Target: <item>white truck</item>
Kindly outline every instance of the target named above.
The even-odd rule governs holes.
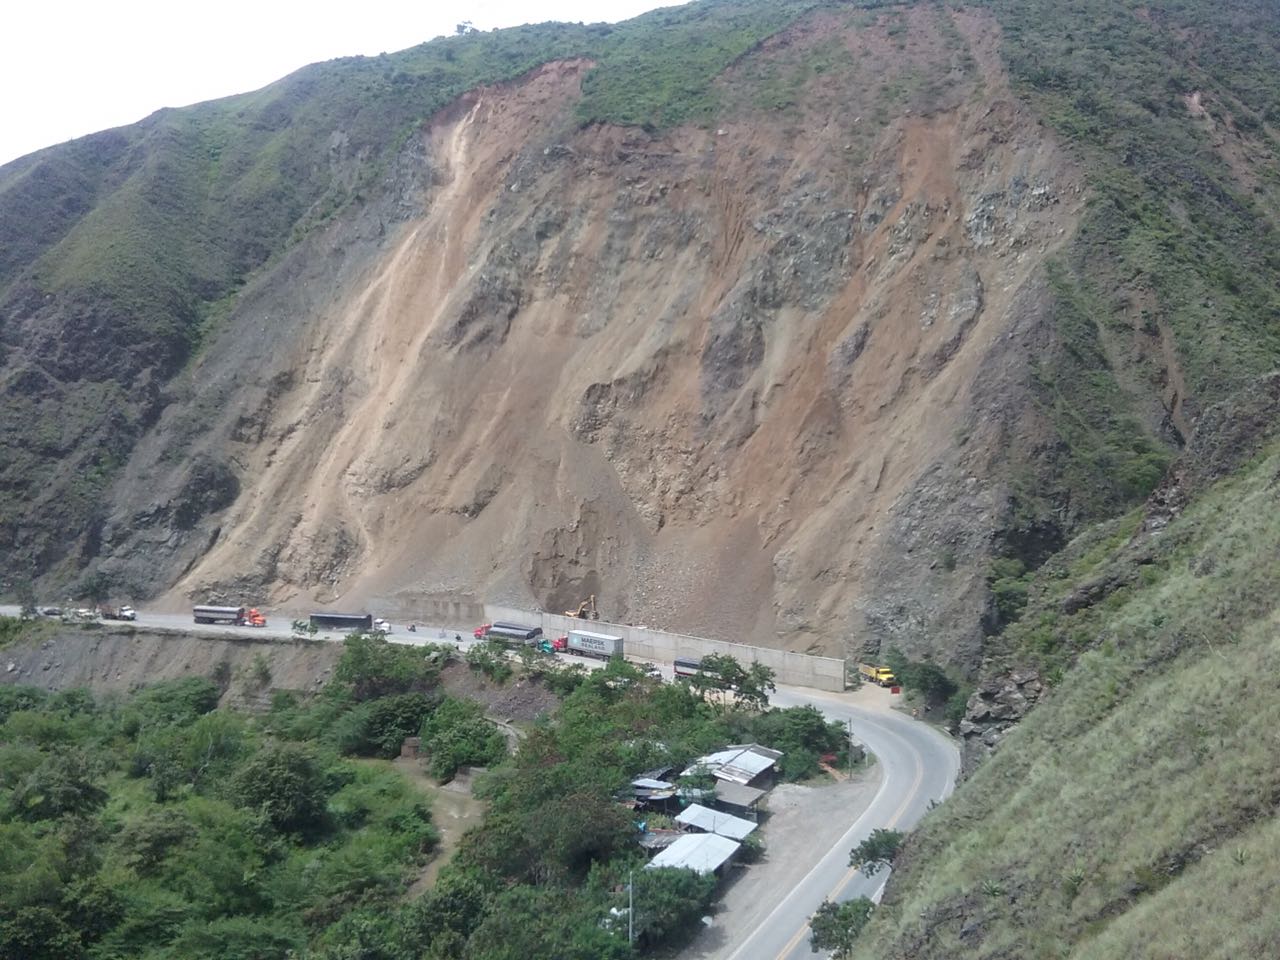
[[[586,631],[572,630],[568,632],[565,645],[567,652],[604,659],[623,655],[624,651],[623,637]]]

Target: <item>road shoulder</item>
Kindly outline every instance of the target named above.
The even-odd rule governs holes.
[[[780,893],[793,889],[831,849],[866,810],[879,789],[883,773],[874,762],[857,773],[851,781],[812,786],[785,784],[776,787],[769,796],[769,813],[762,828],[767,852],[759,863],[736,867],[725,883],[720,902],[712,921],[681,954],[682,960],[724,960],[732,955],[776,904]]]

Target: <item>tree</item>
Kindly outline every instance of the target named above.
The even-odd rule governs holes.
[[[313,833],[320,827],[326,806],[327,791],[323,772],[310,752],[296,745],[285,744],[265,747],[244,767],[234,781],[233,792],[242,806],[260,810],[274,827],[282,832]]]
[[[874,908],[872,901],[864,897],[860,897],[839,905],[828,901],[824,902],[810,921],[810,944],[813,951],[830,951],[834,960],[845,960],[852,955],[853,945],[868,921]]]
[[[623,931],[622,935],[601,925],[602,913],[573,890],[518,885],[500,894],[468,942],[466,956],[471,960],[527,960],[544,957],[560,960],[623,960],[634,956]]]
[[[859,867],[866,876],[871,877],[881,869],[890,865],[899,850],[905,835],[899,831],[888,829],[875,829],[869,837],[850,851],[850,865]]]
[[[193,960],[284,960],[295,955],[303,938],[288,925],[275,918],[221,917],[202,923],[197,921],[188,924],[172,945],[173,955]]]
[[[912,661],[896,649],[890,649],[886,654],[886,663],[891,668],[903,687],[921,693],[930,705],[938,705],[944,703],[958,691],[958,685],[945,672],[942,668],[928,661]]]
[[[109,577],[102,570],[96,570],[82,580],[81,593],[92,605],[96,607],[106,602],[110,596],[112,585]]]
[[[710,908],[717,882],[714,875],[701,875],[690,869],[660,868],[636,870],[633,876],[634,890],[634,926],[637,939],[651,945],[663,943],[696,926]]]
[[[79,935],[53,910],[44,906],[29,906],[18,911],[13,916],[0,921],[0,960],[79,960],[83,955],[83,948]]]
[[[422,693],[410,693],[384,697],[361,704],[340,718],[334,728],[334,740],[341,753],[391,758],[397,755],[405,739],[416,734],[431,709],[431,700]]]
[[[33,581],[28,577],[20,577],[14,583],[14,594],[20,607],[20,616],[25,619],[30,619],[38,616],[37,600]]]
[[[104,805],[108,797],[107,793],[97,782],[96,771],[87,754],[82,751],[75,750],[64,753],[53,754],[21,781],[10,798],[10,806],[17,816],[30,821],[54,819],[68,815],[82,816],[94,813]]]
[[[356,633],[345,638],[343,654],[334,672],[334,679],[349,686],[356,700],[363,701],[390,695],[425,691],[436,672],[420,648],[390,644],[382,634],[374,635]]]
[[[739,698],[752,708],[758,710],[765,710],[769,704],[769,694],[776,691],[776,675],[774,670],[757,661],[752,663],[746,670],[745,676],[738,689]]]
[[[124,862],[140,876],[145,877],[154,874],[172,851],[186,842],[195,832],[194,826],[184,814],[175,810],[162,809],[129,823],[120,831],[116,843],[121,851],[125,851]]]
[[[741,704],[751,709],[762,710],[768,707],[770,693],[776,689],[774,671],[763,664],[754,662],[746,669],[732,656],[717,654],[710,654],[702,659],[699,672],[691,678],[690,684],[705,698],[708,691],[732,692]]]
[[[401,919],[400,939],[407,955],[419,956],[429,945],[442,948],[452,945],[461,945],[485,916],[494,885],[480,871],[451,865],[442,871],[435,886],[409,904]]]

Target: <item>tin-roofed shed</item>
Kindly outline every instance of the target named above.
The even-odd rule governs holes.
[[[749,811],[754,815],[756,805],[766,792],[761,789],[742,785],[726,781],[718,783],[714,792],[714,800],[718,803]]]
[[[678,823],[707,833],[715,834],[735,840],[742,840],[757,828],[757,824],[741,818],[697,804],[692,804],[675,818]]]
[[[686,776],[701,768],[723,781],[747,785],[758,779],[763,779],[766,772],[771,770],[783,753],[755,744],[732,746],[700,758],[684,772]]]
[[[685,834],[659,853],[646,865],[646,869],[664,867],[692,869],[700,874],[715,873],[728,863],[741,845],[736,841],[711,833]]]

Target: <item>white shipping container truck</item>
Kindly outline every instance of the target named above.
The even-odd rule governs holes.
[[[614,656],[622,656],[624,651],[623,637],[576,630],[571,630],[568,634],[567,647],[569,651],[578,654],[608,659]]]

